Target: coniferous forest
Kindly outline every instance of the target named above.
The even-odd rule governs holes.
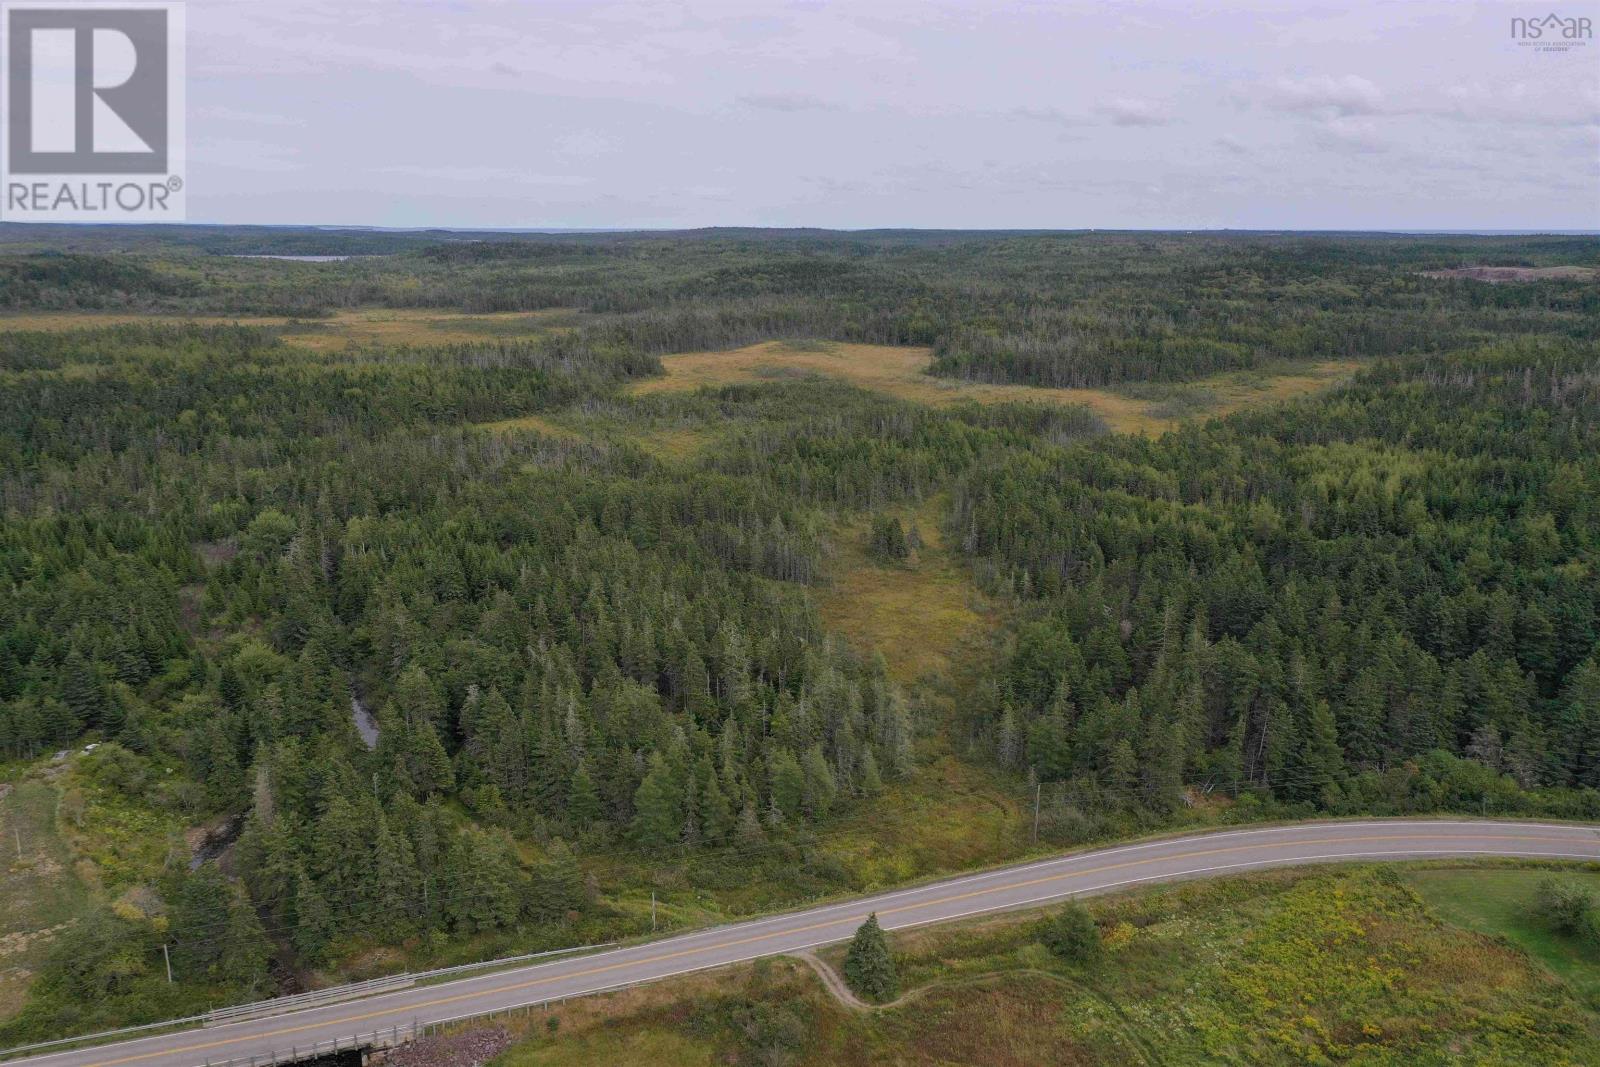
[[[1590,277],[1494,284],[1421,272],[1473,265],[1600,265],[1595,238],[710,231],[690,234],[525,236],[193,228],[0,232],[0,766],[20,797],[33,782],[59,799],[50,820],[76,852],[79,912],[50,930],[24,1009],[0,1026],[15,1041],[173,1014],[394,964],[561,946],[649,930],[652,891],[694,908],[767,905],[867,887],[828,847],[837,826],[867,827],[938,758],[977,768],[1002,793],[1040,805],[1040,849],[1208,819],[1457,811],[1600,819],[1600,289]],[[1140,393],[1328,360],[1351,364],[1331,388],[1145,434],[1111,432],[1084,406],[1020,402],[931,404],[800,374],[649,393],[673,355],[769,342],[922,346],[935,381]],[[946,546],[992,623],[946,679],[911,679],[878,649],[838,632],[818,605],[854,551],[882,572],[910,574],[935,544]],[[467,334],[317,344],[349,311],[448,312]],[[232,253],[354,256],[334,263],[232,258]],[[694,436],[692,450],[656,448],[643,429]],[[932,507],[937,531],[903,520]]]

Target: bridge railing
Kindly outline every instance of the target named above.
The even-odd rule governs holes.
[[[254,1055],[195,1063],[191,1067],[272,1067],[325,1057],[339,1052],[390,1048],[406,1042],[442,1032],[449,1028],[470,1022],[544,1012],[567,1001],[663,981],[671,975],[623,980],[579,993],[509,1005],[503,1005],[441,1019],[425,1021],[415,1018],[410,1022],[345,1037],[330,1038],[303,1045],[297,1044]]]
[[[196,1026],[208,1027],[306,1010],[348,1000],[375,995],[471,971],[508,967],[535,960],[596,950],[615,946],[616,941],[576,946],[440,968],[422,972],[397,974],[315,991],[218,1009],[203,1014],[0,1049],[0,1061],[75,1047],[107,1043],[121,1039]]]

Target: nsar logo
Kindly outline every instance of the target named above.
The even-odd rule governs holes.
[[[1566,51],[1586,45],[1593,35],[1593,25],[1590,17],[1578,16],[1565,17],[1553,12],[1541,17],[1517,17],[1511,19],[1510,37],[1520,46],[1529,47],[1536,51]]]

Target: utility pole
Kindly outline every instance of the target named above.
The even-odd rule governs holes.
[[[651,908],[652,932],[655,932],[657,927],[657,910],[656,893],[652,889],[651,900]]]
[[[1040,809],[1042,790],[1042,781],[1036,784],[1035,810],[1034,815],[1032,837],[1033,843],[1037,844],[1040,818]]]
[[[20,828],[14,825],[13,829],[18,860],[20,863],[23,859],[23,850],[20,835]]]
[[[173,984],[173,979],[170,960],[170,956],[167,943],[163,943],[162,947],[166,970],[166,976],[169,984]]]

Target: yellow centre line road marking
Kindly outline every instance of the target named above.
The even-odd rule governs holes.
[[[859,923],[868,911],[835,919],[667,953],[526,981],[493,989],[437,998],[432,1000],[264,1032],[95,1062],[83,1067],[109,1067],[182,1053],[201,1052],[230,1045],[355,1024],[386,1016],[413,1015],[423,1009],[505,994],[557,982],[596,975],[813,931],[829,927]],[[918,910],[986,895],[1003,893],[1066,879],[1080,878],[1135,866],[1257,850],[1279,844],[1297,848],[1317,845],[1404,841],[1440,841],[1444,834],[1396,834],[1317,838],[1270,844],[1260,843],[1164,854],[1012,882],[878,910],[880,916]],[[1531,842],[1544,841],[1594,843],[1594,837],[1571,835],[1473,835],[1462,843],[1473,843],[1496,840]],[[1311,857],[1283,857],[1287,859],[1315,860]]]

